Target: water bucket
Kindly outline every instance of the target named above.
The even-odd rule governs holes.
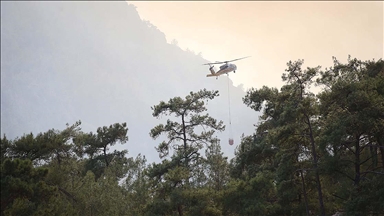
[[[234,144],[234,141],[231,137],[229,140],[229,144],[232,145]]]

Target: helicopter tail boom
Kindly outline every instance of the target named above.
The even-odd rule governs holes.
[[[215,75],[216,71],[214,70],[214,66],[211,66],[209,69],[212,75]]]

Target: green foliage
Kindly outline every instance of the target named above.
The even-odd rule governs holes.
[[[168,140],[163,142],[156,148],[159,153],[160,159],[169,156],[171,150],[173,151],[170,160],[164,159],[161,164],[153,164],[149,168],[149,176],[156,179],[152,182],[151,186],[154,199],[147,207],[148,214],[167,214],[189,215],[200,214],[207,209],[209,205],[195,198],[198,194],[191,197],[191,193],[204,183],[206,177],[204,167],[210,170],[214,167],[214,162],[222,163],[222,159],[218,153],[217,146],[214,153],[209,156],[209,165],[205,166],[205,159],[201,156],[199,151],[205,146],[211,146],[218,142],[218,139],[212,136],[217,131],[223,131],[225,127],[222,121],[218,122],[207,114],[202,113],[207,110],[204,104],[204,100],[211,100],[218,96],[218,91],[208,91],[204,89],[196,93],[192,92],[183,99],[179,97],[171,98],[168,103],[162,101],[157,105],[152,108],[154,117],[159,117],[162,115],[173,115],[180,121],[172,121],[168,119],[166,124],[160,124],[154,127],[150,132],[150,136],[155,139],[162,135],[166,135]],[[214,180],[217,182],[216,187],[220,188],[224,183],[225,178],[219,177]],[[224,164],[217,164],[217,169]],[[221,175],[216,170],[216,176]],[[219,160],[213,158],[217,155]],[[215,175],[211,171],[209,175]]]
[[[30,160],[14,159],[15,160],[6,159],[1,165],[1,215],[51,215],[54,211],[54,206],[47,205],[49,202],[57,192],[57,188],[52,186],[47,185],[44,179],[47,174],[48,170],[40,168],[34,168]]]
[[[150,193],[148,189],[149,187],[149,178],[147,174],[148,170],[147,171],[146,157],[139,154],[135,159],[130,158],[128,167],[129,166],[127,174],[125,181],[124,188],[124,193],[127,201],[127,205],[128,211],[126,214],[134,216],[135,215],[144,215],[146,206],[150,198]]]
[[[47,162],[53,160],[57,160],[59,164],[60,164],[64,157],[65,158],[71,157],[72,153],[71,150],[72,146],[69,142],[71,138],[74,138],[80,129],[79,126],[81,123],[80,121],[71,126],[67,124],[67,128],[62,131],[51,129],[44,133],[39,133],[36,137],[32,133],[24,135],[20,138],[16,139],[9,147],[9,157],[15,157],[23,159],[28,159],[34,162],[35,165],[42,161]]]
[[[118,184],[113,175],[104,175],[104,177],[96,180],[94,174],[89,170],[83,178],[82,177],[81,184],[76,188],[75,195],[78,200],[76,206],[79,215],[121,215],[129,209],[126,208],[127,204],[122,189]]]
[[[274,88],[263,87],[259,89],[250,89],[244,99],[244,104],[257,111],[264,111],[253,138],[245,137],[236,152],[236,156],[232,163],[231,176],[247,182],[256,175],[270,171],[270,178],[275,184],[279,207],[275,209],[277,215],[290,215],[311,214],[315,212],[325,215],[323,208],[330,212],[344,211],[349,215],[359,215],[369,212],[373,214],[383,212],[383,208],[375,200],[381,200],[382,191],[378,189],[384,180],[383,161],[384,101],[383,87],[384,81],[384,65],[382,60],[365,62],[349,58],[347,64],[342,64],[334,58],[334,66],[322,72],[320,67],[301,69],[303,61],[288,62],[288,68],[281,78],[288,83],[282,87],[280,91]],[[316,95],[308,91],[315,81],[317,85],[323,87],[323,91]],[[318,197],[314,196],[313,190],[318,191]],[[317,199],[320,205],[314,205]],[[375,192],[372,185],[377,186]]]
[[[219,95],[217,91],[202,90],[188,94],[185,98],[175,97],[152,107],[154,117],[168,116],[167,121],[152,128],[149,135],[154,139],[163,139],[156,149],[162,161],[158,163],[147,164],[146,156],[127,157],[128,150],[110,150],[111,146],[128,142],[128,129],[126,123],[118,123],[98,128],[96,132],[83,133],[79,121],[61,130],[52,129],[35,135],[31,133],[9,141],[5,135],[0,141],[1,147],[1,215],[151,215],[226,215],[230,216],[245,215],[332,215],[338,212],[344,215],[378,215],[384,213],[384,114],[384,60],[362,61],[348,57],[348,63],[342,64],[335,57],[333,67],[323,70],[319,67],[302,69],[303,60],[287,63],[287,68],[281,79],[286,82],[280,89],[265,86],[248,90],[243,101],[248,107],[262,113],[254,134],[243,136],[240,144],[235,151],[235,156],[229,163],[221,151],[220,142],[214,134],[225,129],[222,121],[218,121],[207,114],[205,104]],[[309,90],[315,84],[323,89],[317,95]]]
[[[0,143],[1,159],[1,163],[3,163],[5,159],[9,158],[9,153],[11,145],[11,141],[7,139],[5,135],[4,135],[2,139],[0,139]]]
[[[254,177],[250,179],[244,180],[235,180],[231,181],[224,193],[223,203],[224,207],[224,211],[228,214],[241,215],[273,215],[279,207],[277,201],[276,193],[274,184],[270,175],[270,173],[260,172]]]
[[[104,126],[97,129],[97,134],[94,134],[91,132],[87,134],[81,133],[73,139],[76,147],[75,153],[76,152],[78,156],[82,157],[84,153],[90,157],[85,164],[86,168],[85,172],[90,170],[94,173],[96,178],[100,178],[104,172],[111,164],[115,164],[120,167],[114,169],[117,178],[122,178],[127,171],[126,166],[128,162],[124,155],[129,152],[125,150],[121,151],[108,152],[110,147],[114,145],[119,141],[122,145],[128,141],[127,130],[128,132],[127,123],[118,124],[120,123],[116,123],[108,127]]]
[[[264,104],[263,114],[261,117],[262,122],[258,126],[256,136],[260,140],[254,144],[245,144],[251,150],[247,151],[260,155],[255,157],[246,153],[241,153],[245,158],[239,160],[251,162],[248,166],[254,169],[252,173],[259,172],[258,167],[266,167],[263,164],[267,162],[266,157],[261,152],[266,148],[273,158],[268,160],[269,166],[276,165],[275,176],[277,190],[279,197],[279,202],[283,209],[287,209],[284,214],[292,213],[297,214],[304,202],[301,198],[305,194],[302,190],[302,183],[298,175],[298,170],[302,169],[313,170],[316,187],[318,194],[319,207],[321,215],[325,215],[322,190],[318,167],[318,153],[316,139],[318,132],[318,127],[316,119],[318,118],[318,103],[316,97],[309,90],[314,81],[314,77],[319,73],[320,67],[312,68],[302,69],[303,60],[299,60],[295,62],[288,62],[286,71],[281,78],[286,81],[286,85],[282,86],[280,91],[273,88],[264,87],[258,90],[254,89],[249,90],[244,100],[245,104],[258,111],[262,109]]]
[[[207,182],[203,185],[207,186],[215,191],[221,191],[226,185],[229,181],[230,176],[229,175],[229,165],[227,161],[227,157],[224,157],[219,143],[212,143],[206,150],[206,154],[205,152],[206,157],[205,166]]]
[[[384,212],[383,205],[376,202],[382,194],[382,190],[378,190],[377,182],[384,182],[384,153],[383,141],[384,133],[384,94],[383,90],[384,78],[384,61],[361,61],[349,57],[348,63],[342,64],[334,57],[334,66],[323,72],[321,77],[317,81],[319,85],[324,86],[325,90],[319,95],[323,127],[320,142],[320,147],[325,156],[325,161],[323,168],[332,184],[342,186],[331,194],[338,198],[333,201],[344,207],[349,215],[360,215],[370,212]]]
[[[159,117],[162,115],[175,115],[175,117],[180,117],[180,122],[168,120],[167,121],[166,125],[160,124],[153,128],[150,133],[150,136],[155,139],[162,134],[167,135],[168,141],[165,141],[160,144],[157,149],[161,158],[168,156],[171,148],[182,154],[186,160],[193,155],[197,155],[197,150],[201,149],[205,143],[205,145],[209,145],[210,143],[217,142],[217,139],[212,136],[216,130],[223,131],[225,127],[222,122],[223,121],[218,122],[207,114],[202,115],[201,113],[207,110],[204,105],[204,100],[212,100],[213,98],[218,96],[218,91],[208,91],[204,89],[196,93],[192,92],[183,99],[179,97],[171,98],[168,103],[162,101],[157,105],[152,108],[154,117]],[[199,134],[194,131],[197,126],[201,126],[203,130]],[[182,141],[182,143],[178,145],[171,145],[178,141]]]
[[[99,128],[94,144],[96,158],[107,163],[95,170],[99,171],[97,178],[90,169],[89,165],[96,161],[94,158],[83,158],[84,146],[84,137],[92,137],[92,133],[86,134],[80,131],[80,121],[61,131],[52,129],[44,133],[39,133],[36,137],[32,134],[25,135],[20,138],[10,141],[4,137],[1,142],[5,148],[2,155],[2,173],[1,177],[2,189],[2,215],[88,215],[120,215],[127,211],[128,206],[126,202],[125,190],[118,184],[120,179],[127,174],[129,159],[125,157],[127,151],[120,151],[108,152],[108,147],[119,141],[124,142],[128,141],[126,135],[127,131],[126,124],[115,124],[108,127]],[[31,165],[33,159],[36,168]],[[9,160],[12,156],[16,160]]]

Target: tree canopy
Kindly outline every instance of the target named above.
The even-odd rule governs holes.
[[[261,114],[253,134],[246,134],[241,137],[241,143],[235,148],[235,157],[229,160],[221,150],[221,144],[216,134],[226,130],[223,121],[212,118],[206,105],[220,95],[218,91],[204,89],[190,93],[184,97],[173,96],[167,102],[161,101],[152,107],[152,115],[160,121],[148,133],[159,144],[153,148],[159,153],[160,163],[148,163],[145,155],[129,156],[130,141],[127,123],[117,123],[97,128],[95,132],[82,132],[80,120],[62,130],[52,129],[37,134],[29,133],[11,140],[6,135],[0,140],[1,150],[1,215],[176,215],[180,216],[195,215],[267,215],[271,216],[286,215],[384,215],[384,60],[364,61],[349,57],[345,64],[333,57],[333,67],[323,69],[319,66],[303,68],[304,60],[289,61],[282,77],[284,84],[280,89],[266,86],[248,89],[243,99],[244,105]],[[119,150],[110,149],[117,144]]]

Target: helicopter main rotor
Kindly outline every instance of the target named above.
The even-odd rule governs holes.
[[[218,62],[217,61],[214,63],[208,63],[202,65],[220,64],[228,64],[226,63],[236,61],[250,57],[252,56],[246,56],[248,57],[244,57],[232,60],[228,61]]]

